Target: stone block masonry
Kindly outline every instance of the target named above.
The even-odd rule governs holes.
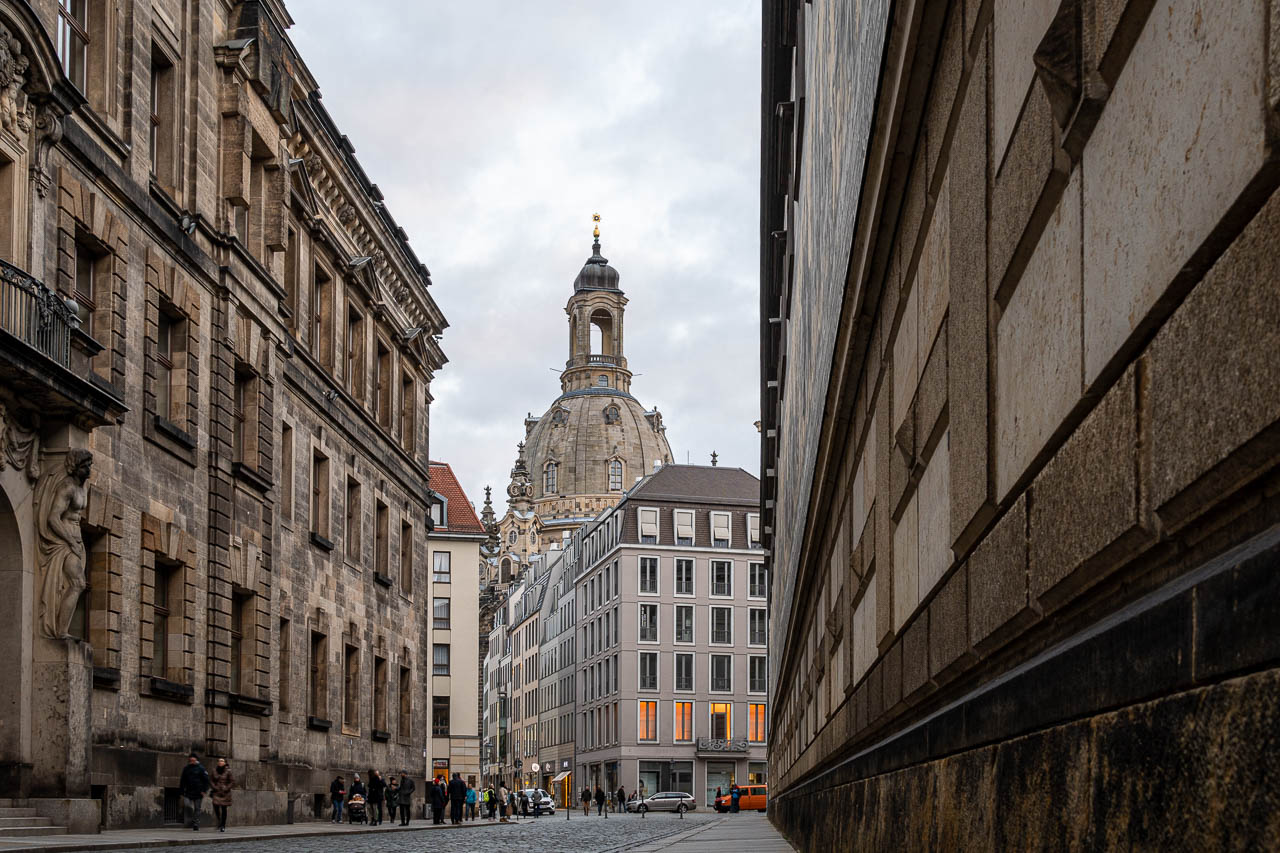
[[[1280,239],[1280,168],[1275,4],[1194,0],[982,0],[866,5],[851,17],[836,1],[779,2],[764,4],[761,272],[762,420],[763,442],[763,520],[772,567],[770,817],[802,849],[1004,849],[1217,846],[1223,836],[1260,849],[1280,843],[1267,807],[1280,790],[1266,754],[1280,648],[1271,640],[1280,520],[1280,318],[1274,276]],[[851,662],[843,698],[821,704],[819,656]],[[870,116],[855,95],[870,86],[877,96]],[[825,601],[844,609],[828,621]]]

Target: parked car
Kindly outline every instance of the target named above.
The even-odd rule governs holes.
[[[535,816],[543,814],[555,814],[555,809],[554,800],[548,792],[539,788],[532,788],[528,789],[524,789],[523,793],[529,798],[530,810]]]
[[[642,813],[649,811],[667,811],[683,813],[695,808],[697,803],[692,795],[682,792],[659,792],[645,799],[627,802],[627,810]]]
[[[766,810],[767,796],[767,785],[745,785],[740,787],[739,810],[744,811],[753,809],[762,812]],[[716,812],[729,812],[732,804],[731,794],[727,792],[717,797],[713,805]]]

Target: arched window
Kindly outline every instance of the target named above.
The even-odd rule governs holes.
[[[608,375],[602,374],[597,377],[597,385],[603,387],[609,387],[609,379]]]
[[[608,462],[608,482],[610,491],[619,491],[622,489],[623,477],[623,463],[619,460],[615,459]]]
[[[548,462],[544,469],[544,494],[554,494],[557,490],[557,464],[554,462]]]
[[[508,540],[509,544],[514,545],[517,541],[517,533],[514,529],[509,532]]]

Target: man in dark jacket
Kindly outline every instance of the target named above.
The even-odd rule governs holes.
[[[398,794],[398,805],[401,816],[401,826],[405,826],[409,825],[410,817],[410,811],[412,804],[412,796],[416,788],[415,782],[404,773],[401,773]]]
[[[467,796],[467,785],[461,778],[459,773],[455,772],[453,778],[448,787],[448,793],[450,805],[450,819],[452,824],[461,824],[463,819],[463,810]]]
[[[620,812],[625,811],[626,798],[624,786],[620,786],[616,793],[616,810]]]
[[[431,809],[433,825],[443,824],[443,814],[447,799],[447,793],[440,783],[438,777],[428,782],[427,798]]]
[[[189,824],[193,831],[198,831],[202,806],[203,796],[211,788],[211,781],[208,773],[199,761],[198,757],[194,752],[189,755],[187,764],[180,777],[179,788],[184,801],[184,805],[190,817]]]
[[[383,818],[383,804],[385,796],[386,784],[378,770],[373,770],[370,774],[370,780],[368,784],[368,793],[367,800],[369,807],[369,821],[371,826],[381,825]]]
[[[342,823],[342,810],[345,797],[345,786],[343,776],[337,775],[331,784],[330,789],[330,794],[332,809],[331,821],[335,823]]]
[[[606,800],[606,796],[602,788],[598,785],[596,786],[594,796],[597,807],[597,816],[601,816],[603,813]]]

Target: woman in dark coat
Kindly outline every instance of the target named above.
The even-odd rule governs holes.
[[[597,807],[597,816],[602,815],[606,801],[606,796],[602,788],[597,785],[595,791],[595,800]]]
[[[383,817],[383,805],[385,796],[386,784],[377,769],[371,771],[369,780],[367,801],[369,805],[369,822],[371,826],[376,826],[381,824]]]
[[[446,802],[445,790],[437,778],[430,783],[429,782],[427,795],[432,812],[432,821],[433,825],[444,824],[443,815]]]
[[[217,828],[219,832],[225,832],[229,807],[232,805],[232,788],[234,784],[234,777],[225,758],[219,758],[213,772],[210,776],[211,788],[211,800],[218,823]]]
[[[386,804],[388,815],[388,820],[395,823],[399,800],[398,796],[399,790],[399,782],[397,777],[393,774],[390,779],[386,793]]]

